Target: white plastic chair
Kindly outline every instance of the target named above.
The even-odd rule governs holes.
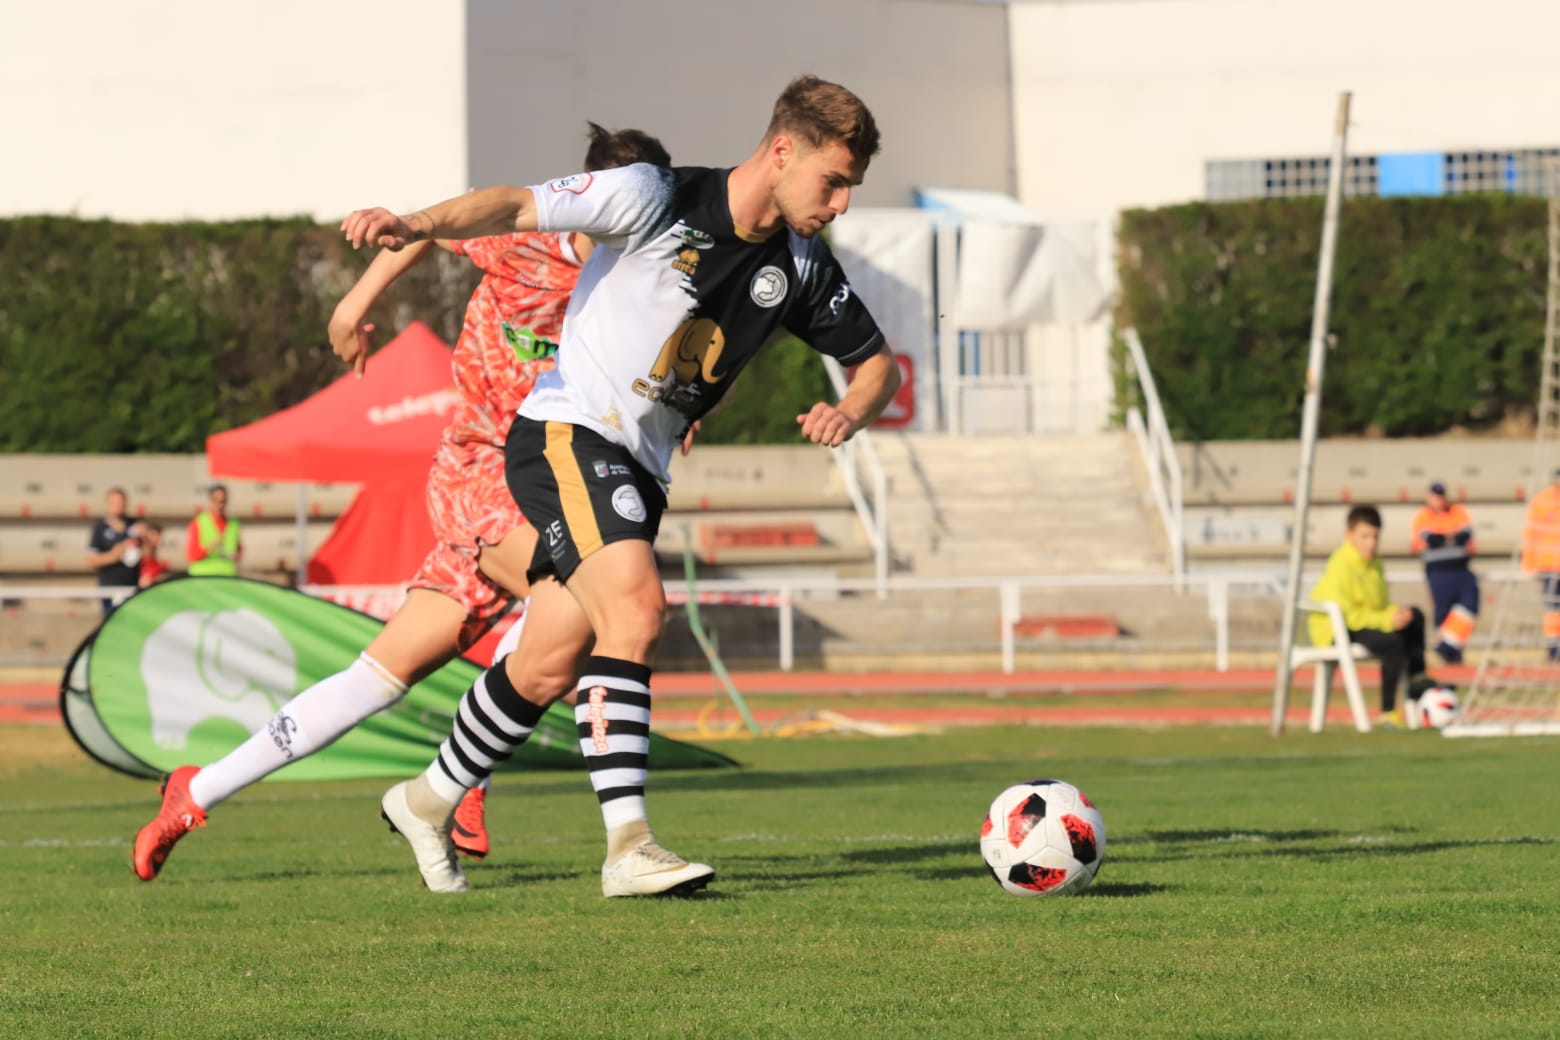
[[[1320,732],[1324,726],[1334,671],[1341,673],[1344,687],[1357,731],[1367,733],[1372,730],[1355,662],[1370,659],[1372,655],[1364,646],[1350,642],[1341,608],[1337,603],[1301,600],[1298,605],[1301,610],[1328,615],[1333,633],[1333,642],[1325,646],[1302,645],[1298,642],[1292,647],[1289,666],[1291,673],[1308,664],[1315,667],[1309,728],[1311,732]]]

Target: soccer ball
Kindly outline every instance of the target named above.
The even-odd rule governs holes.
[[[983,858],[997,883],[1009,894],[1027,897],[1081,893],[1094,879],[1102,862],[1106,838],[1103,817],[1090,800],[1075,786],[1060,780],[1038,779],[1007,788],[994,800],[982,825],[980,846]]]
[[[1423,727],[1441,729],[1457,721],[1460,709],[1459,701],[1451,688],[1437,687],[1428,690],[1420,696],[1414,708],[1418,715],[1418,720]]]

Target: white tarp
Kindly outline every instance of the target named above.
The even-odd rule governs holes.
[[[1093,321],[1108,300],[1111,291],[1100,274],[1097,224],[1078,222],[1034,224],[979,218],[962,222],[956,310],[962,327],[986,330],[1018,330],[1033,324],[1072,324]]]
[[[894,352],[912,360],[915,377],[915,419],[908,428],[918,430],[935,429],[936,375],[933,363],[934,309],[934,217],[923,210],[865,209],[852,211],[831,225],[831,246],[848,275],[851,285],[873,314]]]
[[[1108,360],[1107,305],[1112,293],[1109,222],[1049,221],[1001,193],[931,188],[919,193],[930,209],[854,209],[832,225],[831,242],[855,288],[883,328],[893,350],[913,360],[916,415],[910,429],[962,432],[1094,432],[1108,421],[1111,393]]]

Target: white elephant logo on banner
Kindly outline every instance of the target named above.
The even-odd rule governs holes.
[[[172,615],[147,638],[142,651],[140,669],[150,707],[152,736],[157,745],[172,749],[185,747],[193,727],[211,718],[228,718],[252,734],[265,726],[280,706],[292,697],[296,682],[296,657],[292,645],[268,619],[250,609],[217,612],[187,611]]]

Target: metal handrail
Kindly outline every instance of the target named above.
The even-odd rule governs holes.
[[[886,475],[875,449],[869,430],[862,429],[832,453],[835,461],[839,467],[854,508],[866,532],[874,553],[874,569],[877,595],[879,599],[886,598],[889,569],[889,552]],[[842,366],[832,357],[824,357],[825,365],[836,397],[844,398],[848,384]],[[872,502],[868,502],[860,479],[859,468],[864,463],[872,482]]]
[[[1181,466],[1146,356],[1136,329],[1125,329],[1123,335],[1147,412],[1146,419],[1135,407],[1128,410],[1127,422],[1138,443],[1148,470],[1151,489],[1169,546],[1172,571],[1178,587],[1186,572],[1186,556],[1184,522],[1184,487]]]

